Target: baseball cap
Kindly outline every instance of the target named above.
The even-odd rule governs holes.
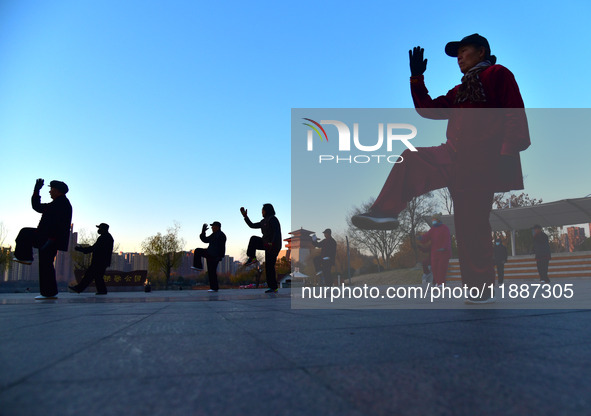
[[[463,46],[468,45],[482,46],[486,48],[487,55],[490,55],[490,46],[487,39],[476,33],[465,37],[459,41],[453,41],[448,43],[445,47],[445,52],[448,56],[453,57],[457,57],[459,48]]]

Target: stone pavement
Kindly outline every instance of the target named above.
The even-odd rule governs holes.
[[[356,415],[582,415],[591,413],[591,333],[591,310],[525,310],[475,309],[421,310],[310,310],[290,308],[289,290],[280,290],[280,295],[265,295],[262,290],[225,290],[213,295],[203,291],[177,291],[145,293],[114,293],[104,297],[63,293],[57,301],[35,303],[33,294],[0,294],[0,415]]]

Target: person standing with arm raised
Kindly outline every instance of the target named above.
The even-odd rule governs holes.
[[[205,258],[207,263],[208,273],[210,287],[209,292],[217,292],[219,289],[219,285],[217,277],[217,269],[218,263],[225,257],[226,236],[221,230],[221,224],[219,221],[215,221],[211,224],[212,232],[209,236],[206,236],[206,232],[208,228],[207,224],[203,224],[202,230],[200,237],[201,241],[209,244],[207,249],[200,248],[196,248],[194,252],[194,257],[192,269],[199,271],[203,270],[202,258]]]
[[[247,262],[243,265],[247,267],[257,263],[256,254],[256,250],[264,250],[265,254],[265,270],[268,287],[267,293],[275,293],[278,289],[276,278],[275,264],[282,245],[281,229],[279,221],[276,217],[274,208],[272,204],[267,203],[262,206],[262,213],[263,219],[257,223],[253,223],[249,218],[247,214],[247,210],[243,207],[239,208],[247,225],[251,228],[261,229],[262,233],[262,237],[252,236],[250,239],[247,250]]]
[[[72,213],[72,207],[66,195],[69,190],[68,186],[63,182],[54,180],[50,182],[50,188],[49,192],[52,202],[48,203],[41,203],[40,191],[44,184],[44,180],[40,178],[36,182],[31,200],[32,208],[37,212],[42,214],[40,221],[37,228],[22,228],[17,237],[16,241],[14,261],[25,264],[31,264],[33,260],[33,248],[39,248],[39,275],[40,295],[35,298],[36,300],[57,299],[58,290],[54,265],[54,260],[58,251],[68,251]]]
[[[462,282],[469,288],[493,287],[494,282],[493,249],[490,243],[491,228],[489,221],[494,193],[523,189],[523,179],[519,153],[530,146],[530,137],[522,98],[513,74],[505,67],[497,64],[487,39],[478,34],[472,34],[460,40],[447,43],[444,53],[455,58],[463,75],[461,82],[442,96],[432,99],[425,85],[423,73],[427,70],[427,61],[424,57],[424,49],[418,46],[409,51],[411,76],[410,87],[415,108],[422,117],[447,120],[447,141],[439,146],[417,148],[416,152],[405,150],[402,154],[403,162],[394,166],[373,205],[367,213],[356,215],[350,219],[360,229],[392,229],[398,226],[398,215],[412,198],[447,186],[453,199],[455,225]],[[480,296],[467,298],[467,303],[488,303],[494,301],[490,290],[481,292]]]

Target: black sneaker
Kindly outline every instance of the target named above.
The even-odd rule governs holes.
[[[251,258],[247,259],[247,262],[242,266],[246,267],[249,267],[258,263],[258,259],[257,261],[256,257]]]
[[[197,271],[199,272],[204,270],[203,268],[195,267],[196,266],[191,266],[191,270]]]
[[[79,294],[83,291],[79,290],[76,286],[69,285],[68,288],[69,290],[78,294]]]
[[[34,260],[21,260],[16,257],[13,257],[12,261],[26,265],[31,265],[33,261]]]
[[[358,228],[366,230],[392,230],[397,228],[399,224],[398,218],[394,217],[380,217],[373,214],[369,212],[361,214],[355,215],[351,218],[352,224]]]
[[[269,289],[264,292],[266,293],[277,293],[278,291],[278,289]]]
[[[488,294],[482,295],[479,297],[470,297],[466,298],[465,303],[466,304],[471,305],[484,304],[488,304],[495,303],[495,301],[494,297],[491,297],[489,292]]]
[[[107,295],[107,292],[96,292],[95,295]]]

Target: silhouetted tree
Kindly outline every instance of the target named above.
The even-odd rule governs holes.
[[[454,213],[453,206],[453,201],[451,197],[451,193],[447,187],[443,188],[434,191],[439,201],[439,203],[443,210],[444,214],[448,215],[452,215]]]
[[[142,244],[142,249],[148,257],[148,264],[150,269],[164,274],[165,282],[165,287],[167,290],[172,270],[181,264],[183,254],[182,251],[185,243],[183,239],[179,237],[180,225],[176,223],[173,226],[167,229],[167,233],[163,235],[160,233],[145,239]]]
[[[389,267],[390,258],[401,242],[405,234],[405,227],[399,227],[393,230],[363,230],[354,226],[351,221],[352,216],[369,211],[375,199],[373,198],[364,203],[359,207],[354,207],[347,217],[348,233],[352,243],[358,248],[363,251],[368,251],[376,261],[378,265],[382,264],[385,269]]]
[[[426,218],[430,220],[430,218],[435,212],[436,204],[433,198],[433,193],[431,192],[415,197],[407,204],[407,208],[401,212],[398,217],[400,224],[399,228],[403,231],[403,237],[408,238],[411,247],[414,253],[415,259],[415,264],[420,261],[420,256],[417,241],[417,234],[422,231],[428,230],[429,227],[425,220]]]
[[[69,249],[69,253],[71,257],[74,268],[74,270],[79,270],[82,275],[87,271],[91,263],[92,255],[88,255],[81,252],[75,250],[75,245],[70,245]],[[98,234],[96,233],[93,235],[85,229],[81,229],[78,233],[78,238],[77,245],[80,245],[86,247],[90,246],[94,244],[98,238]]]

